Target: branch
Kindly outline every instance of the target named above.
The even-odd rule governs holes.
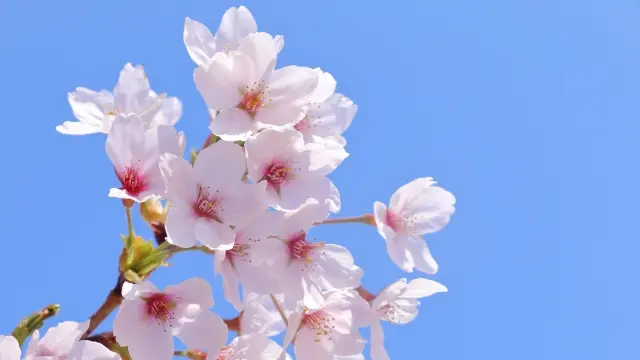
[[[321,222],[315,223],[314,225],[336,224],[343,223],[363,223],[369,225],[376,226],[375,217],[371,214],[366,214],[356,217],[349,217],[332,219],[328,219]]]
[[[119,306],[123,300],[122,293],[122,287],[125,281],[124,276],[120,274],[117,281],[115,286],[109,293],[107,297],[103,303],[90,318],[90,323],[87,331],[83,334],[82,339],[87,339],[96,328]]]

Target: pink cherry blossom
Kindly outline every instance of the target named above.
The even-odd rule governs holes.
[[[336,80],[328,73],[319,69],[314,69],[319,75],[318,85],[310,97],[309,102],[304,109],[304,117],[294,125],[294,128],[303,134],[305,142],[316,142],[323,143],[327,141],[333,141],[342,146],[346,145],[346,141],[341,134],[349,127],[357,111],[357,106],[348,98],[341,94],[334,93],[336,86]]]
[[[369,326],[371,321],[369,305],[358,295],[354,291],[336,290],[322,293],[323,301],[317,309],[310,309],[300,305],[297,310],[289,316],[287,332],[285,336],[284,345],[285,349],[296,336],[294,348],[295,357],[299,359],[318,360],[333,360],[335,356],[358,356],[363,350],[365,341],[359,335],[358,328]]]
[[[182,115],[182,104],[177,98],[157,94],[150,89],[149,81],[142,66],[134,66],[128,62],[121,71],[119,77],[118,82],[113,92],[102,90],[98,92],[82,87],[77,88],[74,92],[68,94],[68,99],[77,122],[67,121],[55,128],[59,133],[70,135],[81,135],[97,133],[109,133],[113,121],[118,114],[136,114],[141,118],[147,129],[160,125],[174,125]]]
[[[303,105],[317,85],[318,74],[310,68],[295,66],[288,66],[275,70],[277,51],[274,39],[268,33],[253,33],[241,39],[237,50],[226,53],[219,52],[205,65],[199,66],[194,72],[195,85],[209,107],[218,111],[211,123],[210,131],[227,141],[244,140],[252,133],[266,127],[293,125],[303,117]]]
[[[268,203],[276,209],[288,211],[298,208],[309,198],[314,198],[320,202],[327,203],[332,212],[338,212],[340,208],[340,196],[336,187],[327,177],[348,155],[340,145],[324,146],[316,144],[305,144],[302,135],[294,129],[281,130],[271,129],[266,129],[246,140],[245,147],[247,155],[248,178],[254,182],[266,184],[266,195]]]
[[[384,335],[380,321],[386,321],[395,324],[406,324],[412,321],[418,314],[418,308],[420,304],[418,299],[442,292],[447,292],[447,288],[443,285],[434,281],[421,278],[415,279],[408,283],[406,279],[403,278],[390,285],[381,292],[371,301],[371,305],[374,316],[374,320],[371,325],[371,356],[372,360],[390,360],[384,347]]]
[[[407,272],[412,272],[414,267],[423,272],[433,274],[437,272],[438,267],[422,237],[422,235],[439,231],[447,225],[455,210],[454,206],[456,201],[454,195],[438,186],[433,186],[437,183],[430,177],[417,179],[403,186],[396,191],[391,198],[389,207],[380,202],[374,203],[374,213],[378,231],[387,243],[387,249],[393,262]]]
[[[250,34],[258,32],[258,26],[251,12],[244,6],[232,7],[225,12],[215,35],[204,25],[187,17],[184,24],[183,39],[188,52],[193,61],[198,65],[206,65],[217,52],[225,52],[237,50],[240,40]],[[274,39],[277,51],[281,50],[284,44],[284,38],[280,35],[276,35]]]
[[[274,212],[265,212],[249,223],[235,227],[236,234],[233,246],[230,250],[218,250],[215,254],[215,272],[223,277],[222,285],[224,294],[228,301],[235,306],[238,311],[243,307],[239,292],[240,282],[245,290],[269,294],[273,289],[265,285],[272,281],[270,268],[272,264],[266,263],[268,259],[254,255],[254,246],[261,241],[270,241],[269,237],[276,231],[280,215]]]
[[[142,202],[154,197],[164,195],[164,186],[159,167],[159,159],[161,155],[168,153],[181,156],[185,149],[184,137],[182,133],[178,134],[172,126],[162,125],[146,130],[138,115],[130,114],[128,115],[118,115],[114,121],[108,135],[106,143],[106,151],[114,166],[116,175],[122,187],[111,189],[109,196],[124,199],[129,199],[138,202]]]
[[[325,204],[321,204],[310,198],[306,203],[294,212],[285,213],[276,237],[256,245],[257,255],[260,251],[262,257],[273,259],[272,269],[275,275],[275,279],[284,293],[286,303],[290,306],[303,299],[306,306],[313,308],[317,307],[322,299],[321,293],[323,289],[335,289],[354,288],[359,286],[363,271],[354,264],[354,259],[348,250],[342,246],[308,241],[307,232],[314,223],[327,219],[328,209]]]
[[[245,298],[242,311],[243,315],[240,320],[240,327],[243,334],[261,334],[267,336],[274,336],[286,331],[286,327],[279,312],[274,303],[271,295],[265,295],[254,293],[249,293]],[[287,317],[293,311],[285,306],[283,294],[273,294],[274,297],[283,311],[284,311]]]
[[[67,321],[61,323],[54,327],[50,328],[41,339],[38,329],[32,335],[25,354],[25,360],[65,360],[69,359],[80,360],[119,360],[120,356],[111,351],[101,344],[94,342],[84,340],[80,340],[82,336],[89,327],[89,321],[82,323]]]
[[[264,185],[246,184],[241,181],[246,169],[245,157],[241,148],[237,144],[220,141],[200,151],[193,167],[185,159],[171,155],[166,155],[161,158],[160,170],[165,181],[166,197],[171,203],[165,224],[169,242],[179,247],[193,247],[196,243],[196,239],[211,249],[220,250],[232,250],[237,233],[231,226],[243,224],[247,218],[255,217],[264,210],[263,201]]]
[[[283,351],[282,347],[264,335],[254,334],[250,335],[237,336],[230,344],[223,347],[218,354],[216,360],[242,360],[246,359],[257,360],[278,360]],[[286,358],[291,359],[288,355]]]
[[[178,337],[182,342],[190,348],[201,349],[208,352],[217,353],[227,341],[227,327],[219,316],[209,310],[214,304],[211,286],[205,281],[198,278],[191,278],[177,285],[169,286],[163,291],[158,290],[151,282],[147,281],[140,284],[125,283],[122,292],[124,299],[116,315],[113,326],[113,332],[119,344],[127,347],[133,359],[140,360],[168,360],[173,358],[174,346],[174,336]]]

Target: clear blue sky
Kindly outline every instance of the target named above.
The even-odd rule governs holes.
[[[638,287],[640,171],[640,2],[628,0],[340,1],[245,1],[263,31],[285,35],[286,44],[278,63],[319,66],[335,75],[339,90],[360,104],[359,113],[346,135],[351,156],[332,176],[342,193],[343,216],[369,212],[375,200],[387,201],[396,188],[417,177],[432,176],[458,197],[457,212],[446,231],[427,237],[441,270],[434,278],[448,286],[450,292],[424,301],[419,319],[405,327],[385,327],[389,352],[393,359],[630,359],[639,357],[640,316]],[[125,62],[144,64],[154,89],[182,99],[185,113],[178,127],[186,132],[190,145],[200,145],[206,134],[206,108],[192,81],[193,64],[182,43],[183,20],[187,15],[215,29],[226,7],[244,4],[233,1],[29,1],[5,0],[0,2],[0,87],[2,122],[0,149],[3,155],[0,269],[4,275],[0,309],[0,333],[9,333],[22,316],[51,302],[63,304],[58,320],[84,321],[96,309],[115,281],[121,233],[126,229],[121,203],[106,196],[116,179],[104,149],[104,136],[66,137],[55,132],[54,126],[73,117],[65,96],[78,85],[93,89],[112,88]],[[364,283],[372,292],[405,275],[388,260],[383,241],[373,228],[353,224],[321,229],[317,237],[348,246],[365,272]],[[213,265],[205,255],[182,254],[173,260],[173,269],[158,271],[153,280],[162,286],[196,275],[213,279]],[[217,286],[218,311],[232,315]]]

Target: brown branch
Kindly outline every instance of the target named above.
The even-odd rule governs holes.
[[[82,337],[83,339],[87,339],[96,328],[119,306],[123,300],[122,293],[122,287],[125,281],[125,280],[122,274],[120,274],[117,281],[116,285],[114,287],[109,293],[107,297],[103,303],[90,318],[90,322],[89,327]]]

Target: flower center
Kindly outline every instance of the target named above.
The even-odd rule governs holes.
[[[264,177],[268,182],[271,186],[277,186],[281,184],[291,177],[291,169],[283,163],[275,163],[270,166],[265,173]]]
[[[387,209],[386,218],[386,222],[394,231],[399,232],[403,229],[403,218],[401,215],[393,213],[392,211],[388,210]]]
[[[334,317],[330,316],[323,311],[319,310],[312,313],[305,314],[302,321],[302,325],[311,329],[315,332],[316,337],[314,340],[315,342],[319,342],[322,336],[326,336],[329,341],[331,341],[331,334],[335,326],[331,323],[336,320]]]
[[[196,201],[192,205],[193,210],[197,216],[214,220],[221,223],[222,222],[218,216],[218,210],[223,211],[220,207],[220,197],[215,195],[220,192],[216,189],[216,194],[210,194],[209,187],[205,187],[199,184],[197,186],[197,197]]]
[[[116,175],[121,183],[122,186],[121,189],[134,196],[139,194],[145,190],[148,185],[141,172],[139,168],[134,166],[127,166],[123,172],[116,171]]]
[[[154,319],[164,327],[167,323],[171,327],[171,320],[175,320],[175,315],[174,311],[177,305],[174,297],[164,293],[154,293],[147,296],[141,297],[145,303],[145,313],[148,319]]]
[[[291,260],[302,260],[309,263],[313,261],[310,255],[313,250],[324,247],[324,243],[310,243],[306,241],[306,233],[302,232],[292,238],[288,241],[288,245],[289,255]]]
[[[310,128],[310,124],[309,120],[307,116],[306,115],[303,119],[294,125],[294,128],[299,131],[302,132]]]
[[[260,108],[265,106],[272,101],[269,99],[270,92],[268,87],[264,87],[266,86],[263,80],[257,83],[255,81],[250,88],[248,84],[242,92],[242,99],[237,106],[240,109],[245,111],[253,118]]]
[[[392,304],[388,303],[380,307],[376,312],[380,313],[383,319],[389,322],[396,324],[399,322],[399,315],[397,307]]]

